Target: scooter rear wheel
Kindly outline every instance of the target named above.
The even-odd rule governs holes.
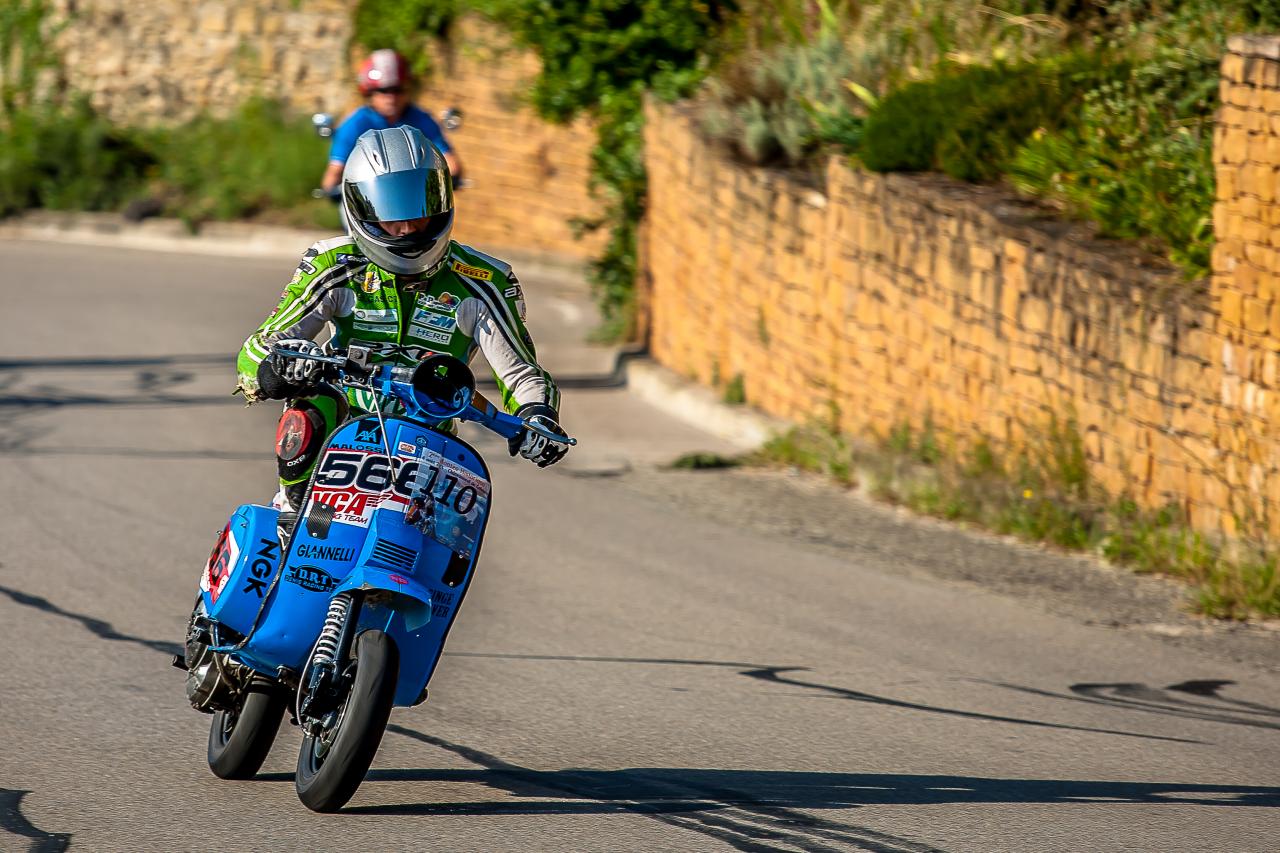
[[[239,712],[234,714],[226,711],[216,711],[211,721],[207,755],[210,768],[215,775],[224,779],[248,779],[254,777],[266,759],[277,733],[286,709],[287,697],[277,692],[251,692],[245,698]]]
[[[393,705],[398,674],[398,649],[391,638],[380,630],[367,630],[356,638],[354,645],[355,678],[349,693],[338,713],[338,720],[328,743],[312,735],[304,737],[300,751],[295,779],[295,785],[299,798],[309,809],[319,812],[335,812],[348,802],[364,779],[379,746]]]

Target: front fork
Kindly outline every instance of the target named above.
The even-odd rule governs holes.
[[[299,722],[308,734],[318,736],[336,720],[336,715],[350,688],[347,665],[364,597],[352,590],[336,595],[330,602],[327,616],[308,663],[307,676],[300,684],[297,713]]]

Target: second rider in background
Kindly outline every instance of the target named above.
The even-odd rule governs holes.
[[[347,116],[333,133],[328,164],[320,186],[326,192],[333,192],[341,182],[346,162],[353,150],[357,139],[366,131],[407,125],[419,129],[442,155],[456,186],[461,174],[461,163],[456,152],[445,138],[441,127],[428,113],[411,102],[410,93],[414,80],[406,59],[393,49],[376,50],[362,63],[358,76],[359,89],[367,103]]]

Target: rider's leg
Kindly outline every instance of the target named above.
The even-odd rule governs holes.
[[[276,451],[281,490],[285,505],[282,510],[298,510],[305,496],[307,484],[325,440],[348,415],[349,407],[344,395],[338,390],[325,386],[319,386],[312,395],[292,400],[285,410],[279,422],[276,440]]]

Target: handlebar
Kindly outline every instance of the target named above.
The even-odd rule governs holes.
[[[276,356],[314,361],[327,366],[321,377],[346,387],[385,393],[399,400],[416,413],[425,415],[417,391],[412,383],[412,370],[387,363],[372,365],[367,364],[368,351],[357,347],[350,348],[346,355],[324,355],[298,352],[287,348],[273,347],[271,353]],[[453,416],[462,420],[476,422],[505,438],[513,438],[527,430],[558,444],[577,446],[577,440],[566,435],[561,435],[534,421],[509,414],[497,407],[472,387],[466,406]]]

